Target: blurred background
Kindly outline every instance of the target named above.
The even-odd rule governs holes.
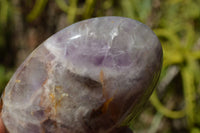
[[[121,16],[135,19],[151,27],[159,38],[162,44],[164,53],[163,67],[160,80],[156,90],[154,92],[142,113],[134,121],[130,123],[130,127],[137,133],[200,133],[200,0],[116,0],[0,0],[0,91],[1,94],[10,78],[17,68],[30,53],[35,48],[50,36],[65,27],[81,20],[101,16]]]

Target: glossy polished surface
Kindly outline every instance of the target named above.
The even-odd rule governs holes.
[[[3,98],[3,104],[2,117],[5,125],[10,133],[42,133],[44,132],[51,133],[110,133],[111,131],[135,117],[149,97],[158,80],[162,64],[162,49],[159,41],[155,34],[145,25],[137,21],[131,19],[120,17],[101,17],[78,22],[64,29],[52,36],[39,46],[25,61],[18,69],[7,86]]]

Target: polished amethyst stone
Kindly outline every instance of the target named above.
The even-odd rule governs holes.
[[[156,35],[145,25],[137,21],[128,18],[118,17],[101,17],[86,20],[76,23],[64,29],[52,36],[39,46],[25,61],[18,69],[7,86],[3,98],[3,104],[2,115],[3,121],[7,129],[11,133],[110,133],[124,125],[137,115],[151,94],[159,77],[162,64],[162,49],[159,41]]]

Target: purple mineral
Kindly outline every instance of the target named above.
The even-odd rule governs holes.
[[[4,95],[2,97],[3,102],[2,117],[4,123],[9,133],[110,133],[118,129],[130,132],[126,129],[120,128],[134,118],[140,111],[151,94],[158,80],[162,64],[162,49],[159,40],[152,30],[145,25],[137,21],[128,18],[118,17],[100,17],[86,20],[76,23],[64,29],[52,36],[43,43],[35,50],[28,57],[15,73],[5,89]]]

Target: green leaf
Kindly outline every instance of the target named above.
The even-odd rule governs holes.
[[[37,0],[31,12],[28,14],[27,19],[28,21],[32,21],[36,19],[41,13],[44,9],[48,1],[49,0]]]
[[[190,64],[185,66],[184,66],[181,71],[182,76],[183,80],[184,95],[186,107],[186,113],[188,121],[189,126],[194,126],[195,120],[195,105],[196,107],[195,101],[195,97],[196,91],[195,93],[194,78],[194,74],[192,70],[192,66]]]

